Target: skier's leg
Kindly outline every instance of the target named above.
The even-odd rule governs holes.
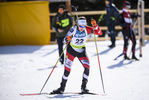
[[[132,35],[131,39],[132,43],[132,59],[138,60],[140,59],[136,58],[135,53],[136,41],[135,35],[134,34],[132,30]]]
[[[78,57],[84,68],[84,70],[82,82],[81,88],[82,92],[87,92],[90,90],[86,89],[86,85],[88,81],[89,72],[90,66],[89,60],[86,54],[84,53],[82,54],[80,54],[79,57]]]
[[[134,34],[132,30],[132,34],[130,40],[131,38],[132,44],[132,53],[135,53],[136,41],[135,35]]]
[[[128,43],[129,37],[129,33],[127,32],[130,32],[126,30],[122,30],[124,41],[124,47],[123,51],[124,55],[124,59],[126,59],[131,60],[129,59],[131,58],[127,57],[127,53]]]
[[[62,77],[62,81],[60,85],[60,88],[59,88],[55,90],[54,89],[52,93],[55,94],[60,94],[64,92],[67,80],[71,70],[71,66],[75,57],[67,51],[66,55],[66,59],[65,63],[64,67],[65,65],[64,73]]]
[[[62,84],[66,84],[68,77],[70,73],[72,64],[75,57],[75,56],[68,52],[66,53],[66,57],[65,66],[64,64],[65,68],[64,73],[62,79]]]

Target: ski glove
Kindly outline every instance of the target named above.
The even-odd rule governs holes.
[[[110,17],[114,22],[115,18],[113,17]]]
[[[93,19],[91,19],[91,22],[92,26],[96,26],[96,21]]]
[[[66,43],[70,42],[72,38],[72,36],[67,36],[66,40],[65,38]]]
[[[72,36],[68,36],[67,39],[67,41],[71,41]]]

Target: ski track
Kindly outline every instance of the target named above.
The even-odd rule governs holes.
[[[49,95],[27,96],[20,96],[19,93],[38,93],[41,89],[48,76],[50,73],[58,58],[58,54],[57,45],[50,45],[38,46],[24,45],[4,46],[0,46],[0,100],[50,100],[48,99],[57,100],[71,100],[69,99],[78,100],[149,100],[149,52],[148,54],[149,48],[149,41],[145,41],[146,44],[143,48],[142,46],[143,56],[141,59],[139,56],[139,41],[137,41],[136,51],[136,55],[141,61],[132,61],[134,60],[129,61],[123,60],[123,56],[119,57],[118,59],[114,61],[114,58],[121,54],[123,50],[123,40],[116,40],[116,47],[112,49],[107,48],[109,44],[110,46],[110,41],[98,41],[97,43],[99,52],[99,56],[102,73],[104,84],[105,89],[107,96],[95,95],[87,95],[89,94],[83,95],[74,94],[54,95]],[[87,88],[92,92],[99,94],[103,94],[103,90],[101,80],[96,50],[94,42],[86,42],[86,48],[87,52],[90,62],[90,74],[88,83]],[[65,92],[80,92],[80,88],[82,79],[83,68],[77,58],[73,62],[71,73],[68,80]],[[48,81],[45,87],[42,92],[50,92],[55,89],[57,89],[60,85],[61,80],[64,69],[64,66],[59,63],[58,64]],[[128,56],[130,53],[132,43],[129,43]]]

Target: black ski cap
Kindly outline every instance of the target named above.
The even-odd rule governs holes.
[[[123,6],[124,8],[130,6],[131,6],[130,2],[126,1],[125,1]]]
[[[66,9],[65,5],[61,4],[60,4],[58,8],[61,8]]]
[[[109,1],[111,5],[113,2],[113,0],[106,0],[104,1]]]

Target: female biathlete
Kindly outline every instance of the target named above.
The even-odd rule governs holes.
[[[64,65],[65,67],[64,73],[62,77],[62,81],[60,85],[60,88],[59,88],[55,90],[53,90],[52,94],[62,94],[64,92],[67,80],[70,73],[72,64],[75,57],[79,57],[78,58],[83,66],[84,68],[82,83],[81,88],[82,93],[86,93],[90,91],[86,88],[87,81],[88,83],[88,78],[89,74],[90,66],[89,60],[87,56],[86,51],[85,45],[87,38],[87,34],[89,34],[95,32],[96,35],[102,35],[102,32],[94,19],[91,19],[91,21],[92,27],[88,26],[87,27],[87,22],[85,17],[79,17],[78,19],[77,26],[73,26],[69,31],[65,37],[64,39],[64,43],[68,43],[67,47],[66,56],[66,60]]]

